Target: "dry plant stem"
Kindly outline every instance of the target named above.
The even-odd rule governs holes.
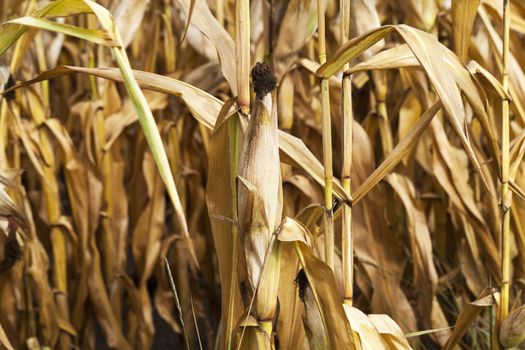
[[[167,4],[165,5],[163,17],[165,20],[164,28],[165,32],[164,48],[165,56],[165,63],[167,72],[173,72],[176,68],[176,63],[178,55],[178,51],[177,46],[175,43],[173,30],[171,26],[172,20],[172,14],[171,7]]]
[[[353,118],[351,90],[351,77],[344,74],[342,85],[343,102],[342,153],[343,157],[341,175],[342,184],[346,193],[350,198],[351,192],[351,179],[353,130],[352,129]],[[343,203],[342,234],[342,263],[344,303],[351,306],[353,301],[353,252],[352,221],[352,210],[351,206]],[[350,0],[341,0],[340,4],[341,14],[341,44],[343,44],[348,40],[350,13]],[[346,64],[343,69],[345,70],[350,66]]]
[[[240,133],[238,117],[234,116],[229,119],[230,137],[230,168],[232,199],[232,212],[234,222],[237,222],[237,200],[236,181],[238,165],[238,161],[240,141]],[[238,243],[238,237],[239,233],[236,225],[232,225],[232,237],[233,241],[232,248],[232,264],[230,273],[231,277],[229,289],[230,296],[228,304],[228,317],[226,327],[226,336],[228,337],[227,348],[231,350],[232,344],[232,331],[234,326],[233,322],[234,308],[234,291],[238,282],[237,279],[237,267],[239,250]]]
[[[89,78],[91,90],[93,97],[94,101],[95,100],[99,99],[99,96],[95,77],[94,76],[90,76]],[[91,68],[95,68],[95,58],[93,52],[93,48],[89,48],[89,67]]]
[[[236,13],[235,26],[236,30],[235,35],[237,74],[237,87],[238,103],[242,113],[248,116],[250,109],[250,68],[250,23],[249,0],[235,0]]]
[[[215,0],[215,7],[216,17],[219,23],[223,26],[224,26],[224,9],[223,0]]]
[[[193,298],[190,294],[190,304],[192,312],[192,317],[193,319],[197,337],[199,345],[199,349],[201,350],[203,349],[202,342],[198,325],[196,317],[193,299]]]
[[[325,233],[325,261],[333,270],[334,266],[334,242],[333,219],[332,207],[333,195],[332,189],[333,185],[332,156],[331,123],[329,92],[329,83],[328,79],[321,79],[322,124],[323,158],[325,177],[325,213],[324,217]],[[318,51],[319,61],[322,66],[326,61],[325,26],[324,0],[317,0],[318,39]]]
[[[36,335],[37,325],[35,317],[34,303],[33,292],[30,286],[31,281],[29,275],[27,272],[27,268],[25,268],[26,274],[25,272],[23,278],[24,282],[25,298],[26,303],[25,304],[27,308],[27,333],[28,337],[34,336]],[[24,262],[25,266],[30,266],[30,255],[27,250],[24,255]]]
[[[271,337],[273,330],[273,325],[271,320],[269,321],[260,321],[258,322],[260,326],[268,335],[271,339]]]
[[[502,278],[500,308],[500,322],[502,322],[507,318],[509,305],[510,263],[510,212],[512,194],[509,188],[509,100],[504,98],[502,106],[502,170],[501,197],[502,219]],[[502,63],[502,87],[507,94],[509,90],[508,67],[509,45],[509,38],[510,8],[508,0],[504,0],[503,11],[503,19],[504,25]]]
[[[103,194],[106,207],[107,216],[102,218],[101,221],[103,230],[102,241],[103,250],[102,255],[104,270],[104,276],[107,281],[112,281],[114,277],[113,263],[115,260],[115,243],[113,233],[110,224],[110,219],[113,215],[114,209],[113,191],[111,186],[111,182],[113,170],[112,161],[110,154],[111,151],[105,152],[103,148],[106,139],[105,120],[104,112],[100,109],[95,112],[94,121],[94,131],[93,135],[95,151],[96,163],[102,175],[103,187]],[[98,95],[95,78],[90,77],[90,85],[93,94],[93,98],[96,100]],[[120,297],[114,305],[116,310],[120,310]],[[89,62],[90,66],[94,65],[94,60],[93,55],[90,55]]]
[[[29,271],[27,267],[31,265],[31,257],[29,249],[25,249],[23,254],[24,266],[23,282],[26,311],[26,336],[28,337],[36,336],[37,332],[37,324],[34,301],[33,290],[31,287],[31,280]],[[13,155],[10,164],[16,169],[21,169],[21,159],[20,144],[17,142],[13,142]],[[17,203],[22,209],[25,205],[22,193],[13,193]],[[22,186],[21,181],[19,178],[16,186]],[[1,100],[5,102],[5,99]]]
[[[43,71],[47,70],[46,58],[44,45],[43,40],[43,33],[39,32],[35,37],[36,47],[38,61],[39,71]],[[42,101],[46,110],[49,109],[49,81],[41,81],[42,95]]]
[[[180,322],[182,327],[183,335],[187,349],[191,349],[185,328],[185,325],[180,304],[178,295],[175,283],[170,267],[168,260],[165,256],[164,258],[164,262],[166,270],[172,291]]]
[[[309,40],[307,46],[308,58],[312,60],[313,61],[315,61],[315,49],[314,44],[315,44],[314,40]],[[308,76],[308,80],[311,87],[315,87],[316,83],[315,75],[311,74],[309,75]],[[317,118],[317,114],[316,117],[316,122],[321,124],[321,120]]]
[[[250,111],[250,87],[249,83],[250,75],[250,23],[249,0],[235,0],[235,42],[237,70],[237,101],[241,114],[245,115],[249,115]],[[234,117],[229,120],[230,132],[230,167],[232,198],[232,212],[234,216],[235,222],[237,222],[237,203],[236,180],[238,165],[238,161],[240,142],[240,131],[237,117]],[[238,242],[237,238],[239,233],[236,226],[232,224],[232,237],[233,241],[232,250],[233,257],[232,261],[230,286],[228,286],[230,293],[230,298],[228,304],[228,317],[226,326],[227,346],[229,350],[232,345],[232,341],[234,306],[234,290],[237,284],[237,267],[239,251]],[[221,1],[216,2],[218,14],[223,11]],[[218,19],[222,25],[223,20]]]
[[[106,133],[104,121],[104,114],[102,110],[97,110],[95,116],[95,123],[96,133],[95,139],[97,150],[96,148],[97,163],[102,175],[103,189],[103,195],[106,207],[107,217],[102,218],[103,235],[102,240],[102,244],[104,248],[102,256],[103,256],[104,275],[107,282],[114,281],[115,270],[117,258],[116,253],[116,244],[110,218],[114,217],[115,203],[114,192],[112,188],[113,160],[111,154],[113,150],[111,149],[106,152],[103,151],[104,142]],[[115,305],[115,310],[120,310],[120,300],[114,300],[119,304]],[[112,146],[113,147],[118,147],[118,141]]]
[[[379,128],[383,150],[383,154],[385,158],[390,154],[393,148],[393,142],[389,124],[389,120],[385,101],[387,93],[386,92],[386,87],[381,87],[376,90],[377,106],[377,111],[379,115],[380,119],[379,124]]]
[[[56,296],[60,316],[69,321],[69,316],[67,274],[67,243],[65,234],[62,229],[56,226],[62,214],[60,206],[61,201],[58,191],[58,181],[55,173],[54,160],[55,158],[53,148],[47,129],[42,124],[45,120],[34,120],[40,127],[39,131],[42,151],[45,153],[45,159],[52,159],[51,163],[44,167],[45,178],[42,179],[47,208],[48,219],[51,226],[50,239],[51,239],[54,265],[54,281],[58,292]],[[46,59],[42,37],[42,33],[36,34],[37,60],[39,69],[45,71],[47,68]],[[49,111],[49,83],[46,81],[41,83],[42,93],[42,103],[43,113],[47,114]],[[61,331],[59,339],[59,346],[62,348],[69,348],[71,341],[69,334]]]
[[[55,286],[57,290],[56,297],[60,316],[69,319],[68,313],[67,293],[68,289],[67,282],[66,240],[64,232],[56,225],[60,219],[61,213],[59,205],[60,201],[58,190],[58,185],[54,170],[54,155],[46,129],[40,128],[40,135],[41,149],[46,155],[46,159],[53,159],[52,164],[43,166],[44,174],[42,181],[42,185],[47,211],[47,218],[51,226],[50,238],[52,247],[53,257],[53,278]],[[59,344],[68,347],[69,341],[69,337],[67,333],[61,331]]]
[[[383,152],[385,157],[392,152],[393,146],[392,136],[390,132],[387,112],[386,109],[386,105],[384,101],[380,101],[378,105],[378,111],[380,115],[381,120],[379,126],[383,148]]]
[[[6,99],[2,98],[0,102],[0,162],[1,168],[7,168],[6,159],[6,155],[8,136],[8,125],[7,121],[8,113],[7,115],[8,108]]]

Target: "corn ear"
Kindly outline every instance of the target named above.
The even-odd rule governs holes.
[[[282,211],[282,195],[279,150],[278,146],[277,109],[273,102],[274,98],[275,79],[269,67],[263,63],[259,63],[252,69],[252,78],[256,95],[256,100],[245,136],[239,162],[237,195],[238,201],[238,218],[241,236],[244,246],[249,287],[249,294],[255,297],[255,314],[262,327],[270,336],[272,332],[271,323],[277,307],[277,297],[280,268],[279,261],[279,248],[272,236],[281,219]]]

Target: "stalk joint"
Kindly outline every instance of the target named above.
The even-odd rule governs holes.
[[[330,208],[329,208],[325,205],[321,205],[321,207],[325,213],[331,215],[329,216],[333,216],[333,210],[334,206],[333,202]]]

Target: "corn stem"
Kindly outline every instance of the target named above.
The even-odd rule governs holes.
[[[502,146],[501,197],[502,219],[502,276],[501,289],[500,312],[500,322],[502,322],[508,317],[509,299],[510,269],[510,211],[512,195],[509,189],[509,102],[505,97],[502,106]],[[508,0],[504,0],[503,5],[503,41],[502,64],[502,85],[505,92],[508,93],[509,89],[508,69],[509,41],[510,8]]]
[[[249,0],[235,0],[236,16],[235,15],[236,50],[237,78],[237,87],[238,103],[242,113],[248,116],[250,109],[250,59],[250,23]]]
[[[234,325],[234,301],[235,289],[238,282],[237,279],[237,269],[239,249],[238,244],[238,237],[239,233],[236,225],[232,225],[232,237],[233,241],[232,246],[232,262],[230,275],[231,275],[229,290],[228,314],[226,326],[226,336],[228,337],[227,346],[228,350],[232,348],[232,332]],[[230,168],[232,199],[232,213],[234,221],[237,222],[237,199],[236,182],[240,141],[240,131],[238,118],[234,116],[229,120],[230,134]]]
[[[224,7],[223,0],[215,0],[215,14],[218,21],[223,27],[224,25]]]
[[[352,104],[351,77],[344,74],[342,85],[343,102],[342,153],[342,168],[341,172],[342,184],[346,193],[350,198],[351,192],[352,143],[353,141],[352,129],[353,117]],[[353,296],[353,252],[352,221],[352,209],[350,205],[346,203],[343,204],[342,233],[342,263],[344,303],[352,306]],[[340,7],[341,31],[341,46],[349,39],[350,9],[350,0],[340,0]],[[346,64],[343,69],[345,70],[350,66]]]
[[[58,312],[62,318],[69,321],[68,286],[67,275],[68,277],[67,258],[67,241],[64,231],[56,225],[59,221],[62,214],[60,206],[60,200],[57,177],[55,171],[55,157],[52,144],[47,129],[41,128],[39,130],[41,144],[41,148],[46,160],[51,160],[50,164],[45,166],[44,170],[45,178],[42,180],[46,203],[48,219],[51,226],[50,238],[52,246],[54,266],[54,282],[57,289],[56,300],[58,307]],[[38,33],[35,38],[36,40],[37,61],[39,69],[44,72],[47,68],[47,65],[43,42],[42,33]],[[49,106],[49,84],[47,80],[41,83],[43,115],[47,118],[50,111]],[[60,348],[66,348],[70,347],[71,339],[68,333],[64,332],[60,332],[59,341]],[[38,125],[44,120],[35,120]]]
[[[259,322],[259,323],[261,327],[267,334],[271,339],[273,329],[273,325],[271,320],[269,321],[263,321]]]
[[[325,213],[324,217],[325,233],[325,261],[333,270],[334,266],[334,242],[333,219],[332,207],[333,195],[332,144],[330,107],[329,92],[329,80],[323,78],[321,81],[321,97],[322,119],[323,158],[325,177]],[[318,35],[318,52],[319,62],[322,66],[326,61],[325,26],[325,8],[323,0],[317,0],[317,7]]]

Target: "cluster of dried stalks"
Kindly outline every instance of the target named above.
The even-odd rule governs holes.
[[[235,349],[470,349],[511,348],[525,339],[525,306],[521,306],[525,272],[525,167],[525,4],[520,0],[337,0],[211,0],[98,0],[13,1],[0,1],[0,66],[3,88],[0,112],[0,346],[8,349],[81,348],[147,349],[170,345],[182,348]]]

